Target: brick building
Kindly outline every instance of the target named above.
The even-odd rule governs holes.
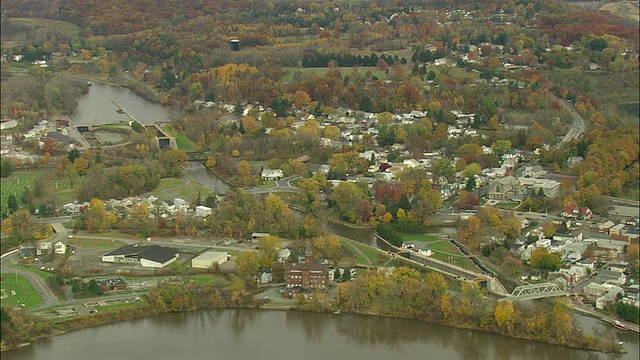
[[[305,255],[305,261],[288,265],[287,266],[285,272],[285,280],[287,288],[293,288],[298,287],[305,290],[319,289],[325,291],[329,288],[329,269],[327,264],[323,264],[315,263],[311,246],[308,246]]]

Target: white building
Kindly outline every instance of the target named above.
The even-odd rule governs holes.
[[[206,206],[200,205],[195,207],[195,215],[201,217],[206,217],[212,214],[212,209]]]
[[[284,248],[278,252],[277,259],[279,262],[284,263],[290,257],[291,253],[290,249],[286,248]]]
[[[227,252],[221,252],[207,251],[192,259],[192,267],[200,269],[211,269],[215,266],[214,264],[220,265],[224,263],[228,260],[228,256]]]
[[[268,169],[264,169],[261,174],[262,179],[268,181],[276,181],[282,179],[284,176],[283,171],[280,169],[273,169],[275,170]]]
[[[66,252],[66,244],[63,243],[59,241],[54,244],[54,253],[58,255],[65,254]]]

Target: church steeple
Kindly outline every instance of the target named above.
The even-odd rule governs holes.
[[[307,246],[305,252],[305,262],[310,264],[314,263],[313,248],[313,246],[308,241]]]

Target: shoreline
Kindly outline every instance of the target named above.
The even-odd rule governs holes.
[[[110,313],[106,312],[95,315],[80,315],[84,317],[54,323],[50,323],[52,332],[35,337],[32,342],[20,344],[15,348],[3,346],[0,352],[15,351],[31,345],[39,340],[53,337],[102,325],[114,324],[120,322],[145,318],[157,315],[173,313],[185,313],[197,311],[218,310],[248,310],[252,309],[260,311],[291,311],[311,313],[321,313],[334,316],[347,315],[372,316],[381,318],[411,320],[422,322],[428,324],[434,324],[464,330],[469,330],[482,332],[510,338],[550,345],[566,347],[572,349],[597,352],[605,354],[623,354],[625,349],[612,343],[607,345],[616,346],[615,350],[610,350],[580,347],[569,344],[563,344],[543,341],[520,336],[509,335],[477,327],[460,325],[412,317],[387,315],[371,312],[336,312],[330,308],[316,311],[300,308],[296,304],[290,305],[283,303],[270,303],[258,303],[246,306],[230,306],[211,308],[197,308],[180,311],[155,311],[146,304],[139,308],[131,308]],[[68,325],[75,325],[64,329],[56,328],[57,324]],[[94,320],[83,321],[90,318]]]

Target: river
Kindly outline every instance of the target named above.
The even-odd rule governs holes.
[[[95,360],[132,359],[281,359],[365,359],[369,360],[384,359],[619,359],[638,359],[637,341],[626,355],[611,355],[510,338],[483,332],[459,329],[420,321],[345,314],[341,315],[260,310],[211,310],[163,315],[89,328],[43,340],[21,350],[2,353],[3,360],[41,359],[46,360],[90,359]]]
[[[148,101],[126,88],[107,85],[94,81],[89,89],[89,93],[80,98],[76,110],[72,113],[70,117],[76,126],[99,125],[129,120],[128,116],[116,113],[117,107],[110,101],[113,100],[124,109],[139,122],[146,125],[158,122],[169,122],[169,114],[166,108],[161,105]]]

